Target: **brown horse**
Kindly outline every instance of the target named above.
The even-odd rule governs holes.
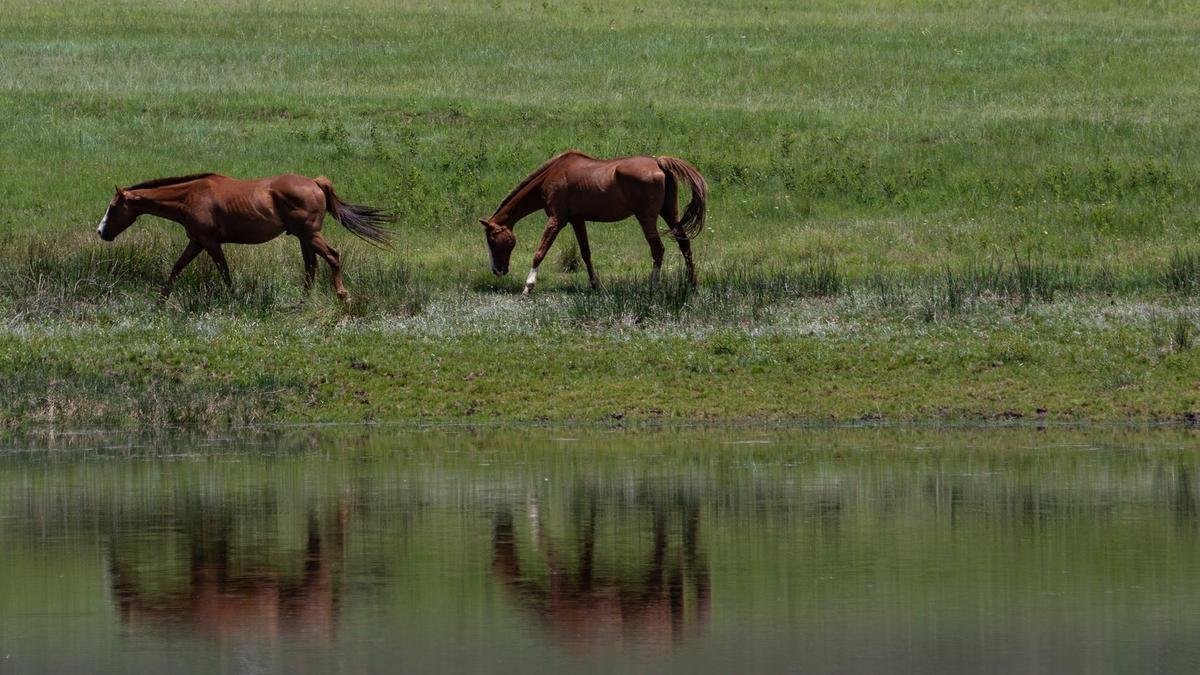
[[[650,558],[643,563],[640,573],[623,575],[601,574],[595,564],[597,520],[595,504],[590,504],[579,536],[580,550],[574,565],[560,553],[556,542],[546,533],[535,502],[530,509],[534,541],[549,574],[545,583],[522,568],[511,510],[502,506],[493,522],[493,572],[509,590],[517,604],[537,618],[553,637],[578,645],[624,643],[667,647],[706,630],[709,621],[711,585],[708,566],[698,544],[699,504],[691,501],[679,512],[674,505],[656,504],[653,509],[653,544]],[[679,515],[682,522],[682,551],[671,545],[670,520]]]
[[[344,563],[345,536],[350,508],[343,502],[329,519],[324,538],[316,512],[308,513],[306,549],[278,565],[257,564],[230,544],[234,527],[231,521],[208,512],[187,521],[190,557],[185,571],[172,565],[145,568],[126,558],[120,542],[111,543],[108,552],[109,580],[121,623],[132,633],[182,632],[217,639],[223,646],[250,638],[270,642],[289,634],[326,642],[333,639],[338,616],[341,567]],[[291,571],[297,566],[303,570],[297,578]]]
[[[692,286],[698,284],[689,242],[704,229],[708,184],[695,167],[678,158],[642,156],[601,161],[576,151],[568,151],[549,160],[518,184],[504,199],[491,217],[480,221],[484,225],[494,275],[507,275],[511,253],[516,243],[513,227],[517,221],[538,210],[545,210],[548,222],[534,256],[524,292],[528,294],[536,284],[539,267],[559,232],[569,223],[573,228],[593,288],[599,284],[592,264],[586,230],[586,221],[612,222],[635,216],[641,225],[653,259],[651,282],[656,283],[660,272],[664,250],[657,224],[659,215],[666,221],[668,234],[676,240],[684,257]],[[690,186],[692,198],[681,219],[678,214],[677,191],[680,181]]]
[[[339,254],[320,234],[326,212],[360,238],[381,246],[388,245],[389,234],[380,226],[393,220],[391,215],[380,209],[342,202],[337,196],[330,181],[323,176],[315,179],[289,174],[254,180],[239,180],[212,173],[206,173],[147,181],[125,188],[118,187],[96,232],[104,241],[112,241],[141,215],[150,214],[182,224],[190,241],[173,268],[161,293],[165,297],[184,268],[202,251],[208,252],[228,287],[232,288],[232,280],[221,246],[226,243],[247,244],[265,243],[286,232],[299,239],[305,266],[304,290],[311,289],[316,270],[316,256],[320,255],[330,267],[336,292],[347,303],[350,298],[344,286]]]

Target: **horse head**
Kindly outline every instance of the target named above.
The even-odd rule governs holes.
[[[485,230],[485,236],[489,251],[492,271],[496,276],[502,276],[508,273],[511,254],[516,244],[516,238],[511,228],[500,225],[489,220],[479,219]]]
[[[134,222],[139,214],[134,209],[131,203],[138,198],[120,187],[115,187],[115,193],[97,229],[97,234],[105,241],[111,242]]]

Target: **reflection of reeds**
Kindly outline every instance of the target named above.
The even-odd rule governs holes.
[[[96,577],[87,552],[114,545],[126,572],[116,582],[138,579],[143,598],[187,597],[196,553],[203,562],[227,547],[231,580],[268,569],[282,588],[302,588],[314,530],[346,552],[333,571],[352,579],[337,602],[347,610],[387,603],[398,611],[440,617],[445,607],[485,614],[505,568],[536,601],[557,581],[561,600],[577,589],[624,589],[628,598],[650,598],[661,568],[682,592],[683,608],[703,612],[710,583],[714,618],[741,608],[795,622],[798,612],[823,617],[847,600],[877,603],[880,592],[901,601],[891,609],[992,598],[1043,600],[1050,568],[1053,585],[1070,591],[1072,605],[1094,610],[1112,605],[1111,587],[1144,586],[1122,599],[1122,607],[1160,612],[1164,589],[1187,589],[1200,535],[1196,522],[1198,461],[1186,430],[1149,433],[1006,430],[1002,432],[859,430],[761,432],[710,429],[618,434],[544,432],[501,430],[465,433],[295,432],[213,444],[159,442],[158,448],[0,456],[0,557],[17,569],[61,568],[52,551],[72,552],[71,574]],[[514,556],[496,558],[497,514],[507,513]],[[770,444],[732,444],[749,438]],[[46,601],[40,589],[29,602]],[[446,584],[446,578],[480,583]],[[584,594],[577,608],[591,609]]]
[[[1171,509],[1183,494],[1196,494],[1196,457],[1169,449],[1191,440],[1186,431],[1120,436],[1044,431],[969,432],[932,434],[864,430],[760,433],[774,442],[751,446],[723,444],[740,434],[720,431],[637,434],[613,438],[584,433],[569,455],[548,435],[498,431],[467,437],[430,432],[414,435],[367,434],[266,437],[244,449],[233,443],[173,446],[165,439],[161,450],[131,451],[137,461],[88,462],[75,453],[47,463],[38,452],[7,456],[0,464],[0,492],[7,515],[27,514],[46,532],[72,527],[100,531],[112,522],[139,522],[149,517],[188,518],[220,513],[226,531],[229,517],[284,524],[298,531],[307,525],[310,507],[325,512],[352,494],[361,513],[434,513],[449,507],[489,511],[498,503],[522,502],[533,493],[543,504],[541,511],[577,520],[591,510],[620,512],[637,519],[651,510],[699,507],[712,515],[774,519],[791,513],[825,517],[888,517],[902,511],[965,508],[984,516],[1014,511],[1061,511],[1079,508]],[[356,447],[354,457],[325,454],[330,447]],[[146,462],[162,451],[183,461]],[[238,459],[236,463],[207,461],[213,452]],[[1129,446],[1164,446],[1164,450],[1126,451]],[[87,492],[72,488],[86,475],[90,477]],[[409,449],[403,456],[390,452],[399,442]],[[654,461],[647,464],[646,448],[657,448]],[[895,449],[927,445],[920,453]],[[25,517],[3,521],[10,527]],[[1031,452],[1011,447],[1033,445]]]

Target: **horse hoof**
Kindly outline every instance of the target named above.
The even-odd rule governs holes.
[[[529,295],[533,287],[528,285],[524,288],[522,295],[527,296]]]

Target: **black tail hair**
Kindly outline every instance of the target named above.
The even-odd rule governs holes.
[[[355,235],[381,248],[390,249],[392,232],[381,226],[396,222],[396,215],[385,209],[353,204],[342,201],[336,194],[328,178],[321,176],[314,180],[325,194],[327,211],[331,216]]]

